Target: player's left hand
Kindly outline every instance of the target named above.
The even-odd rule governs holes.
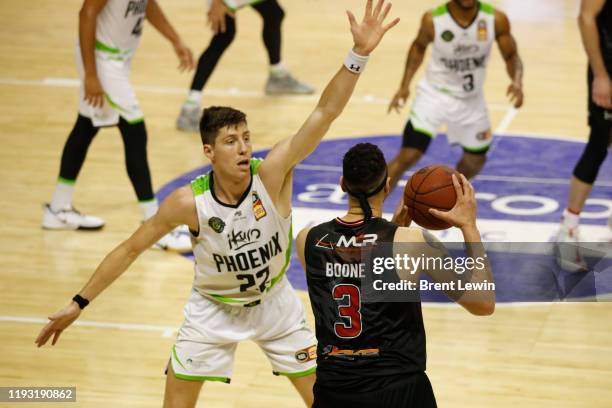
[[[408,211],[408,207],[404,203],[403,196],[395,211],[391,222],[399,226],[404,227],[409,227],[412,221],[410,217]]]
[[[174,50],[179,60],[179,66],[178,68],[181,72],[193,70],[194,68],[194,60],[192,52],[182,41],[178,41],[178,42],[174,44]]]
[[[506,95],[509,96],[510,102],[514,102],[514,108],[520,108],[523,104],[523,100],[524,96],[523,95],[522,84],[514,82],[508,86]]]
[[[384,0],[379,0],[373,10],[372,6],[373,0],[367,0],[364,17],[361,23],[357,22],[355,17],[351,11],[347,10],[349,20],[354,42],[353,51],[359,55],[366,56],[370,54],[377,46],[387,31],[393,27],[399,22],[399,18],[396,18],[387,25],[382,25],[391,8],[391,3],[387,3],[383,10]]]

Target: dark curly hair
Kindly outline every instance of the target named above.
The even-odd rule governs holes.
[[[360,201],[360,205],[367,220],[371,217],[371,210],[366,198],[376,194],[383,188],[386,181],[387,171],[386,161],[382,152],[376,145],[369,143],[359,143],[348,150],[343,159],[343,170],[344,186],[348,193]]]
[[[214,145],[218,130],[226,126],[236,126],[242,123],[247,123],[246,118],[246,114],[236,109],[229,107],[213,106],[208,108],[204,109],[202,117],[200,121],[200,132],[202,143],[207,144]]]

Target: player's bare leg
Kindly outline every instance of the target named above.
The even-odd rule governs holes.
[[[300,377],[291,377],[289,378],[291,382],[298,392],[304,401],[307,407],[311,407],[314,401],[313,390],[314,384],[316,380],[316,374],[311,374],[306,376]]]
[[[164,399],[163,408],[194,408],[197,402],[200,391],[204,382],[205,381],[189,381],[176,378],[171,364],[169,363],[166,381]]]
[[[406,171],[419,161],[423,154],[423,152],[415,148],[410,147],[400,148],[399,153],[388,164],[388,173],[390,180],[391,192],[394,189],[402,175]]]
[[[464,174],[466,178],[470,179],[477,175],[485,164],[486,162],[486,154],[480,153],[472,153],[464,151],[463,155],[460,160],[457,164],[456,168],[458,172]]]

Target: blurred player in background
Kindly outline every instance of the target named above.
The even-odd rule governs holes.
[[[190,90],[177,120],[177,129],[197,132],[201,110],[202,91],[206,83],[213,72],[222,55],[232,42],[236,34],[236,11],[240,8],[250,5],[263,19],[263,41],[268,54],[269,64],[269,76],[265,88],[265,92],[270,95],[291,94],[310,94],[315,91],[312,87],[295,79],[281,61],[281,45],[282,35],[281,26],[284,16],[284,11],[276,0],[209,0],[210,6],[208,13],[208,20],[214,35],[208,47],[200,57]]]
[[[213,166],[211,172],[174,191],[162,204],[158,212],[138,228],[135,233],[106,256],[87,283],[68,305],[53,315],[36,340],[39,348],[51,338],[54,345],[63,331],[79,317],[82,310],[127,269],[144,250],[178,225],[185,224],[192,230],[195,271],[193,290],[184,310],[185,319],[171,353],[166,384],[164,408],[194,407],[204,381],[230,382],[237,343],[246,340],[254,340],[267,355],[275,374],[287,376],[310,408],[313,401],[312,392],[315,376],[315,338],[307,326],[302,304],[285,275],[291,257],[292,239],[291,203],[294,167],[315,149],[335,119],[339,117],[350,98],[371,52],[375,49],[385,34],[398,20],[383,24],[391,6],[382,0],[373,9],[372,0],[367,0],[364,19],[359,24],[352,13],[348,13],[354,44],[342,66],[324,90],[316,107],[296,134],[277,143],[263,160],[253,158],[250,134],[244,113],[228,107],[212,107],[204,111],[201,123],[201,135],[204,153]]]
[[[147,156],[147,133],[142,112],[129,80],[132,59],[139,43],[145,20],[150,22],[172,45],[179,60],[181,70],[192,69],[194,64],[191,51],[186,47],[163,13],[156,0],[85,0],[79,14],[79,39],[76,51],[76,61],[81,83],[77,120],[65,144],[62,155],[59,177],[51,202],[45,205],[42,225],[44,229],[95,230],[104,227],[104,221],[98,217],[82,214],[73,207],[72,200],[75,182],[83,165],[89,146],[101,127],[118,125],[124,143],[127,172],[141,207],[144,221],[150,218],[157,212],[158,206],[153,190]],[[184,251],[191,249],[190,240],[185,227],[178,227],[154,243],[156,248]]]
[[[384,282],[412,281],[417,284],[423,272],[438,282],[455,282],[459,277],[453,269],[445,271],[427,267],[412,272],[390,268],[375,277],[369,260],[379,257],[388,260],[406,256],[439,259],[448,255],[443,245],[428,231],[417,228],[406,228],[410,223],[405,205],[391,223],[382,218],[382,205],[390,189],[385,158],[377,146],[360,142],[344,155],[341,187],[349,195],[347,213],[341,217],[301,231],[296,239],[297,253],[306,273],[309,295],[316,323],[317,349],[317,377],[314,389],[314,408],[394,408],[399,407],[432,408],[436,403],[431,384],[426,374],[426,341],[420,300],[417,289],[412,291],[414,297],[404,291],[401,299],[374,295],[369,283],[380,278]],[[457,199],[455,206],[448,212],[432,210],[432,214],[461,229],[469,257],[474,259],[485,256],[476,222],[476,201],[473,187],[465,177],[452,175]],[[463,291],[458,289],[447,294],[474,315],[491,315],[495,306],[495,291]],[[472,282],[494,282],[490,266],[485,262],[482,269],[462,274]]]
[[[469,179],[475,176],[485,164],[487,152],[492,140],[491,127],[483,89],[487,64],[493,42],[497,41],[511,81],[507,92],[516,109],[523,105],[522,81],[523,65],[510,29],[510,24],[506,15],[489,4],[473,0],[453,0],[423,15],[418,35],[410,47],[400,88],[393,97],[388,109],[399,112],[407,100],[412,79],[423,61],[428,44],[433,43],[433,49],[425,77],[417,86],[415,99],[403,135],[402,147],[397,155],[389,164],[389,174],[393,189],[402,174],[419,160],[442,124],[447,124],[449,142],[460,144],[463,148],[463,155],[457,165],[457,170]]]
[[[580,240],[578,229],[580,214],[596,180],[600,167],[607,155],[612,139],[612,86],[611,82],[612,70],[612,0],[582,0],[578,21],[583,44],[587,54],[589,64],[587,77],[588,85],[588,121],[590,128],[589,138],[581,157],[575,166],[571,180],[567,207],[564,211],[557,241],[563,243],[576,243]],[[587,267],[576,245],[559,246],[558,259],[561,265],[570,270],[580,270]],[[612,214],[609,221],[609,239],[612,240]]]

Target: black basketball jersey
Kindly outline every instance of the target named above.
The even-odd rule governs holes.
[[[392,383],[408,374],[425,371],[426,362],[426,342],[420,302],[362,301],[362,285],[368,281],[363,275],[373,269],[364,264],[373,257],[363,255],[367,250],[375,251],[377,256],[393,257],[392,244],[397,226],[381,218],[373,218],[366,222],[346,223],[339,219],[318,225],[309,231],[305,246],[306,274],[310,299],[315,318],[317,346],[317,382],[327,387],[340,387],[365,391],[379,389]],[[392,245],[379,245],[385,243]]]
[[[600,40],[600,45],[602,56],[607,67],[608,72],[612,73],[612,0],[607,0],[597,17],[597,23]]]

